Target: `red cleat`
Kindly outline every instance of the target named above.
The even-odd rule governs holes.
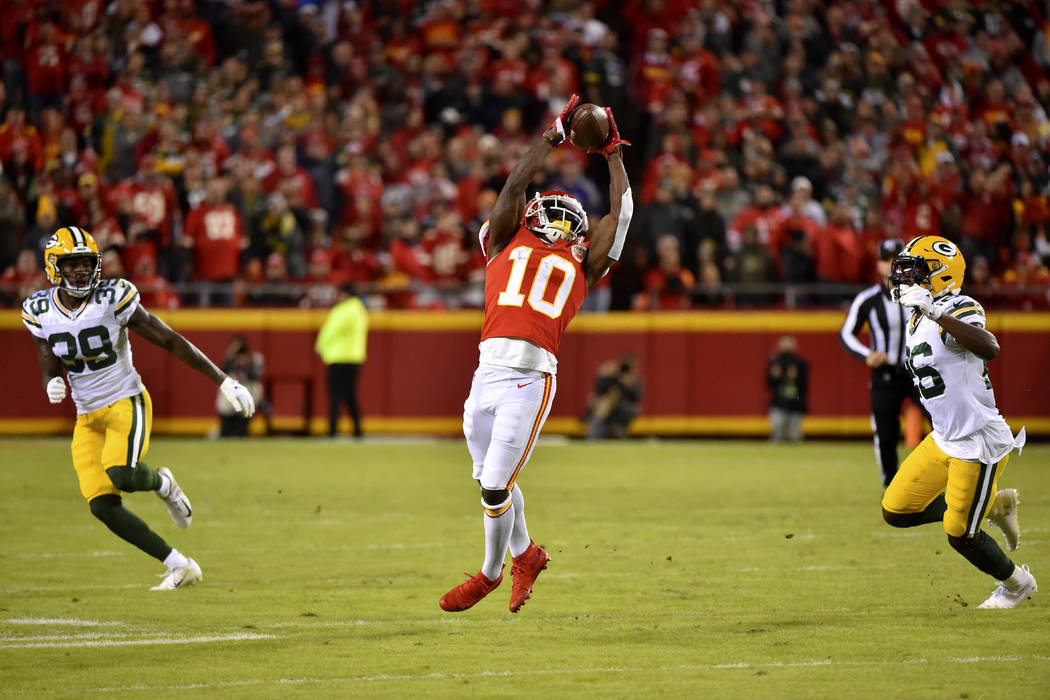
[[[510,612],[516,613],[531,596],[533,584],[540,572],[546,568],[551,558],[545,551],[531,541],[528,549],[517,557],[513,557],[512,570],[512,593],[509,606]]]
[[[444,611],[457,612],[466,610],[472,607],[498,586],[502,580],[502,568],[500,575],[495,581],[486,578],[481,571],[472,576],[466,573],[468,580],[448,591],[440,600],[439,605]]]

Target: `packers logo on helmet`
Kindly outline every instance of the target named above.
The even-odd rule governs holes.
[[[74,226],[60,228],[51,236],[45,249],[44,260],[46,272],[51,284],[59,287],[74,297],[82,297],[90,293],[97,284],[101,275],[101,258],[97,244],[89,232]],[[93,262],[91,274],[86,285],[77,285],[75,280],[66,279],[62,271],[62,262],[76,258],[91,258]]]
[[[956,245],[947,239],[939,236],[926,235],[917,237],[908,242],[894,259],[891,268],[890,281],[896,288],[902,285],[915,284],[926,286],[934,299],[949,295],[958,295],[961,290],[965,269],[965,262],[963,256]]]

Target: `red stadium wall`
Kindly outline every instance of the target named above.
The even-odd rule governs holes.
[[[837,312],[718,312],[582,315],[573,322],[561,348],[558,392],[546,432],[577,434],[597,365],[629,349],[637,354],[646,386],[641,415],[633,427],[637,434],[690,435],[761,435],[767,433],[764,368],[778,336],[789,331],[798,337],[799,353],[811,364],[810,411],[805,423],[807,435],[868,435],[867,367],[843,350],[836,335],[843,316]],[[462,407],[476,362],[480,312],[397,312],[372,315],[367,361],[358,386],[367,432],[458,434]],[[221,358],[233,335],[242,332],[266,359],[266,377],[273,387],[274,428],[302,428],[306,393],[312,384],[312,433],[326,431],[325,368],[311,348],[324,311],[186,310],[160,315],[214,359]],[[1000,409],[1015,428],[1025,423],[1030,433],[1050,435],[1050,400],[1037,388],[1050,386],[1050,313],[993,313],[990,321],[1002,347],[1002,356],[989,366]],[[72,403],[51,406],[42,391],[33,344],[14,310],[0,317],[0,352],[6,372],[5,401],[0,402],[0,432],[10,434],[68,433],[72,424]],[[155,433],[203,434],[216,425],[214,407],[216,387],[162,351],[133,335],[134,361],[154,399]],[[260,418],[252,430],[261,431],[266,426]]]

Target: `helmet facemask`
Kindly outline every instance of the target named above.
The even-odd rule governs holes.
[[[553,245],[560,240],[573,241],[585,236],[588,230],[587,215],[579,201],[564,192],[554,191],[535,195],[528,203],[524,215],[524,226],[549,245]]]
[[[897,289],[904,285],[927,285],[931,271],[927,261],[924,257],[900,254],[892,260],[889,280],[892,286]]]
[[[59,257],[55,264],[60,280],[58,287],[75,298],[82,298],[90,294],[97,284],[101,275],[101,257],[96,253],[78,253]],[[63,269],[64,265],[79,259],[90,259],[92,263],[86,285],[77,285],[75,280],[69,278]]]

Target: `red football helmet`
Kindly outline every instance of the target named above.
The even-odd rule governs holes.
[[[523,220],[523,225],[545,242],[552,245],[559,240],[572,241],[585,236],[588,230],[587,214],[579,201],[566,192],[554,190],[536,194],[527,204]]]

